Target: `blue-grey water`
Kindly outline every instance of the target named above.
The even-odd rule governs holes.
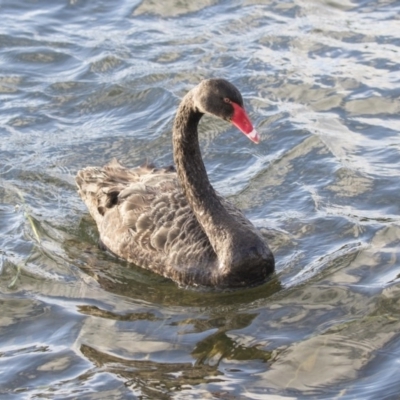
[[[0,398],[10,399],[399,399],[400,391],[400,2],[387,0],[358,1],[352,0],[237,0],[97,1],[1,0],[0,13]],[[186,290],[165,279],[111,257],[97,248],[97,229],[75,189],[74,174],[86,165],[102,165],[115,157],[131,167],[150,159],[160,165],[172,163],[171,129],[175,110],[181,97],[201,80],[212,76],[228,79],[241,90],[249,114],[263,137],[258,147],[229,125],[209,117],[203,119],[200,131],[203,156],[213,186],[239,206],[262,232],[276,255],[276,274],[265,286],[225,293]]]

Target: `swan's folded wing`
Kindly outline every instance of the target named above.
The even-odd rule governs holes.
[[[116,160],[102,168],[88,167],[78,172],[76,179],[80,194],[97,224],[102,243],[113,253],[128,261],[170,277],[174,276],[177,281],[182,280],[186,270],[201,265],[200,273],[216,263],[216,256],[203,230],[200,226],[185,198],[173,168],[158,169],[148,165],[133,169],[125,169]]]
[[[161,182],[155,186],[136,184],[130,186],[120,193],[118,200],[118,204],[119,214],[125,226],[130,230],[135,241],[139,245],[149,250],[160,251],[167,251],[166,247],[169,246],[180,233],[180,228],[190,213],[189,207],[175,180],[166,180],[166,182]]]
[[[179,186],[174,167],[158,168],[148,164],[132,169],[128,169],[120,165],[118,160],[114,160],[102,168],[90,167],[78,172],[77,181],[80,194],[97,223],[101,238],[105,240],[107,248],[113,240],[112,230],[118,228],[118,232],[125,230],[130,237],[132,247],[138,246],[149,251],[164,251],[167,243],[171,243],[179,233],[179,218],[176,222],[176,215],[178,211],[182,214],[182,207],[189,213],[189,208]],[[172,228],[173,221],[178,224]],[[110,248],[115,253],[116,249]]]

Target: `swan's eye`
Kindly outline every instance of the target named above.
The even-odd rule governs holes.
[[[229,103],[231,103],[231,100],[228,98],[224,98],[224,102]]]

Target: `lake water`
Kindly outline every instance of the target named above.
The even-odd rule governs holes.
[[[87,1],[3,0],[0,4],[0,395],[1,399],[396,399],[400,396],[400,152],[400,2],[387,0],[358,1],[248,0]],[[115,157],[131,167],[150,159],[160,165],[172,163],[171,129],[175,111],[182,96],[205,77],[227,78],[241,90],[249,114],[263,137],[258,147],[227,124],[207,116],[200,125],[202,153],[213,186],[239,206],[262,232],[276,256],[276,273],[270,282],[256,288],[223,293],[179,288],[175,283],[109,256],[97,248],[97,229],[75,189],[74,174],[85,165],[102,165]]]

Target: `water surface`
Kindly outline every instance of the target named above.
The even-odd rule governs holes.
[[[398,373],[400,350],[399,302],[400,298],[400,135],[400,3],[396,1],[217,1],[94,1],[72,0],[65,2],[4,0],[0,5],[0,321],[0,395],[10,399],[103,399],[247,399],[397,399],[400,392]],[[241,208],[265,236],[276,256],[276,276],[260,287],[227,293],[197,291],[183,288],[159,276],[113,258],[97,248],[98,231],[74,188],[75,171],[87,165],[102,165],[115,157],[130,167],[151,159],[160,165],[172,163],[171,129],[174,113],[181,97],[203,78],[227,78],[241,90],[248,112],[263,136],[258,147],[225,123],[204,117],[200,130],[203,156],[213,186]]]

